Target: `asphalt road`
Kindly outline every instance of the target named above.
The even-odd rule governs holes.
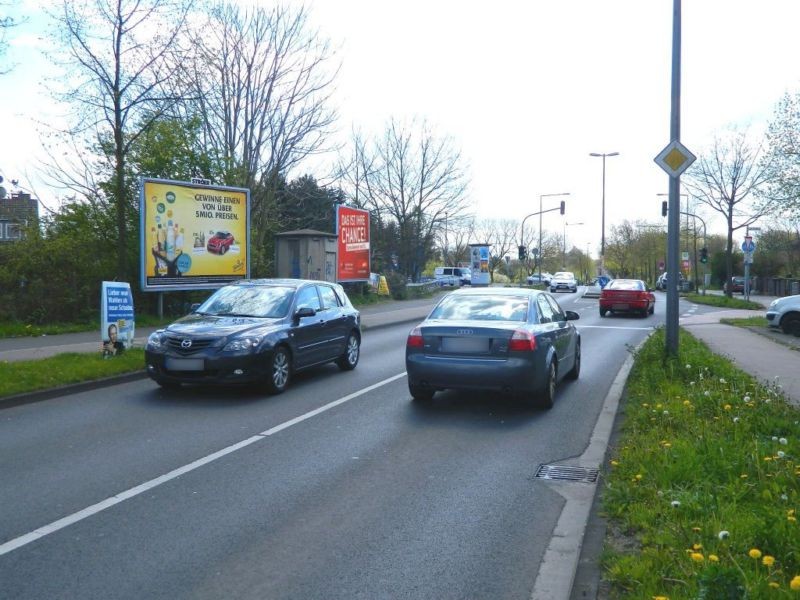
[[[411,403],[404,374],[404,344],[409,324],[365,331],[360,365],[354,372],[342,373],[332,364],[301,375],[284,395],[270,397],[250,391],[191,388],[169,393],[144,380],[3,410],[0,416],[0,576],[3,598],[530,598],[539,566],[565,501],[561,493],[533,477],[539,464],[566,461],[584,452],[612,381],[630,352],[663,317],[663,300],[652,317],[599,317],[596,301],[559,293],[563,307],[579,311],[584,354],[580,380],[560,384],[554,409],[541,412],[511,398],[444,392],[428,407]]]

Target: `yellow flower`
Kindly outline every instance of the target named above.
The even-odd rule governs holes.
[[[790,583],[790,588],[795,591],[800,591],[800,575],[798,575],[793,578]]]
[[[719,558],[718,556],[714,554],[710,554],[708,558],[710,562],[719,562]]]
[[[683,403],[684,406],[690,406],[691,402],[688,400],[684,400]]]
[[[772,566],[773,565],[775,560],[773,556],[767,555],[765,555],[762,559],[762,564],[768,567]]]
[[[747,479],[748,477],[748,475],[746,474],[741,474],[740,477],[742,479]]]
[[[670,599],[666,596],[654,596],[653,595],[652,600],[668,600]]]
[[[610,464],[615,467],[619,465],[619,462],[615,460],[611,460]]]
[[[693,547],[693,550],[697,551],[702,549],[702,544],[693,544],[692,549]]]
[[[787,517],[787,520],[791,522],[796,522],[796,517],[790,515],[790,516]]]
[[[692,527],[692,531],[696,533],[701,531],[701,528],[699,527]]]
[[[730,404],[725,404],[723,408],[727,411],[731,410],[732,408]]]
[[[749,550],[748,554],[751,558],[756,559],[757,559],[761,558],[762,554],[760,550],[755,548],[753,548]]]
[[[640,474],[636,474],[635,479],[638,481],[642,479],[644,477]]]
[[[774,588],[776,589],[780,587],[780,585],[776,582],[769,582],[768,585],[770,588]]]
[[[795,514],[795,509],[789,509],[787,512],[788,515],[790,516]]]
[[[691,555],[691,559],[696,562],[703,562],[705,559],[702,553],[693,552]]]

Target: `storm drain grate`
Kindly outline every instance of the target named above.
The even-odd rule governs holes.
[[[541,464],[538,468],[535,477],[537,479],[541,479],[578,482],[595,483],[598,477],[598,469],[589,469],[581,467],[558,465],[549,465]]]

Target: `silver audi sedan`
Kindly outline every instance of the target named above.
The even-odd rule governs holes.
[[[580,317],[576,312],[564,310],[549,293],[530,289],[489,287],[459,290],[444,297],[425,320],[409,333],[406,346],[406,365],[410,395],[417,401],[430,401],[436,392],[444,389],[483,390],[515,394],[547,408],[553,407],[557,383],[564,378],[577,379],[580,373],[581,345],[580,335],[572,322]]]

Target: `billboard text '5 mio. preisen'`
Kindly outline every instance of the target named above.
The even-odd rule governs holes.
[[[245,189],[154,179],[142,179],[140,202],[142,268],[141,277],[142,289],[147,291],[216,288],[235,280],[249,277],[249,190]]]
[[[338,255],[337,264],[337,281],[341,282],[369,280],[370,268],[370,232],[369,211],[340,205],[339,204],[337,212]]]

